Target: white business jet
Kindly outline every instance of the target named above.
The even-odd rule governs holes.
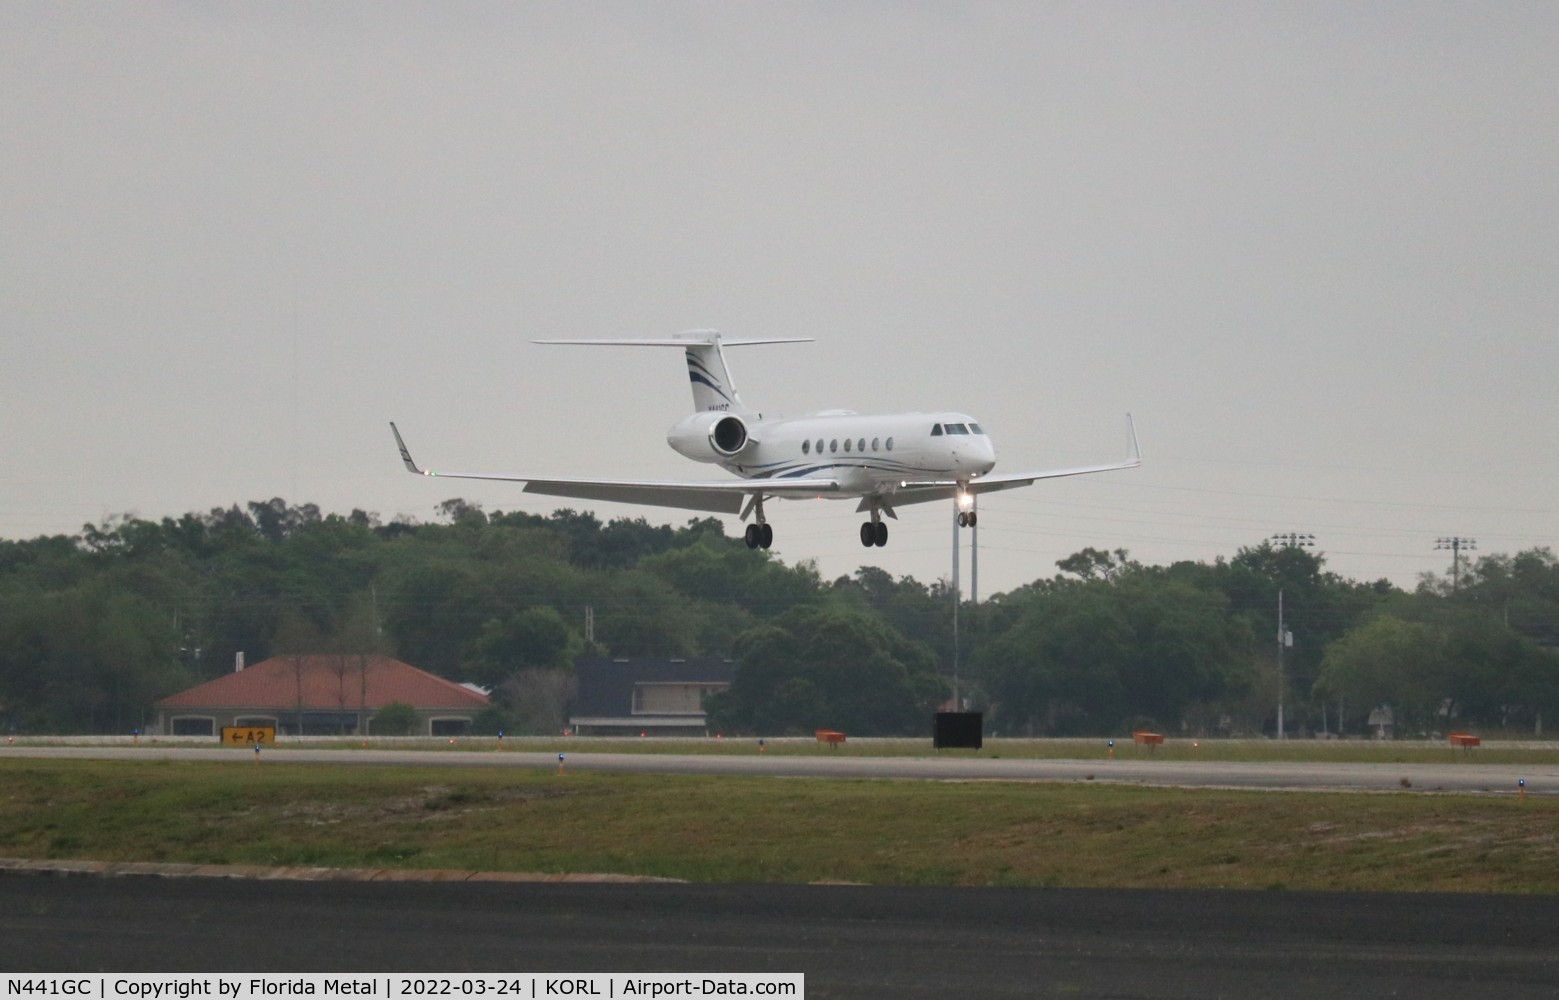
[[[1129,452],[1124,461],[1040,472],[991,474],[997,460],[991,439],[972,416],[952,412],[863,415],[844,410],[823,411],[795,419],[767,418],[743,404],[730,377],[723,348],[740,346],[808,342],[810,338],[724,340],[717,331],[699,330],[663,339],[541,340],[538,344],[670,347],[684,350],[696,413],[671,426],[666,437],[671,448],[692,460],[717,464],[740,480],[688,481],[569,479],[526,475],[436,472],[417,467],[393,422],[391,426],[407,470],[425,476],[525,482],[524,492],[589,500],[668,507],[737,515],[748,522],[744,538],[749,548],[770,548],[774,535],[764,507],[767,499],[859,499],[857,510],[870,516],[860,527],[860,541],[867,546],[885,546],[889,532],[883,516],[897,520],[896,507],[952,498],[960,527],[976,523],[975,495],[1026,486],[1038,480],[1132,468],[1141,464],[1138,442],[1128,413]]]

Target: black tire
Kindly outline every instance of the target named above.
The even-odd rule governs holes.
[[[874,526],[874,542],[877,547],[882,547],[887,544],[888,536],[888,525],[884,522],[877,522]]]
[[[875,544],[876,533],[872,522],[868,521],[862,524],[860,530],[860,539],[863,546],[870,547]]]
[[[774,533],[771,525],[765,523],[759,527],[759,543],[762,548],[766,550],[770,548],[772,544]]]

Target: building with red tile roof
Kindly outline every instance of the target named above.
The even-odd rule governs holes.
[[[394,701],[410,705],[417,711],[421,735],[458,735],[469,728],[477,714],[490,703],[485,695],[387,656],[351,654],[278,655],[155,702],[161,733],[176,735],[218,735],[224,726],[274,727],[279,735],[371,735],[373,714]]]

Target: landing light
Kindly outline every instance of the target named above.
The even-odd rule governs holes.
[[[972,508],[974,501],[974,496],[968,492],[960,491],[957,497],[957,502],[960,508],[966,511]]]

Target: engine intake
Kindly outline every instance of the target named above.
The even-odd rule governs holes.
[[[718,462],[734,457],[747,448],[750,442],[747,426],[741,417],[730,413],[706,412],[693,415],[679,422],[668,431],[667,438],[668,444],[679,453],[697,461]]]
[[[748,437],[745,425],[738,417],[728,415],[716,422],[709,435],[710,444],[721,454],[728,456],[738,453],[746,445]]]

